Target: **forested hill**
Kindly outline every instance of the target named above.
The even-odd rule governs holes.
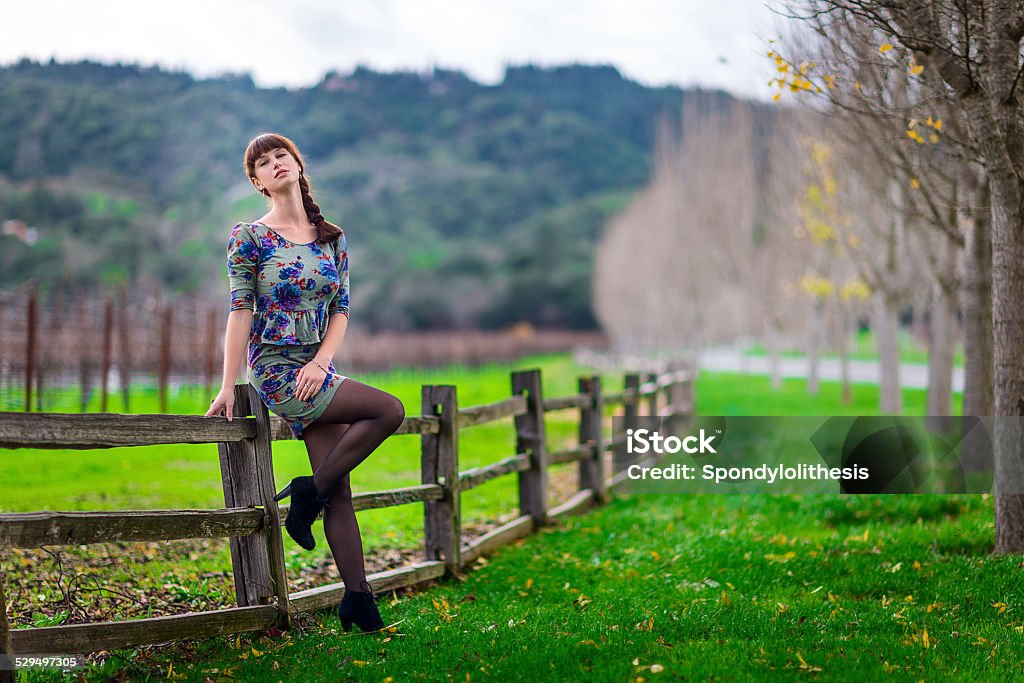
[[[498,327],[526,319],[539,326],[591,327],[590,294],[593,243],[608,216],[622,207],[647,179],[657,118],[662,112],[676,117],[684,92],[676,88],[649,88],[628,80],[611,66],[509,67],[500,85],[479,84],[458,71],[328,73],[314,88],[261,90],[245,75],[199,80],[185,73],[127,65],[23,62],[1,68],[0,221],[17,218],[38,229],[39,241],[29,246],[13,235],[0,235],[0,287],[36,280],[42,285],[96,288],[124,281],[136,287],[198,292],[212,302],[228,300],[224,250],[231,225],[263,215],[266,200],[249,186],[241,167],[245,143],[258,132],[276,131],[295,139],[307,158],[308,170],[325,216],[346,228],[351,255],[353,319],[376,328]],[[637,267],[624,254],[622,268]]]

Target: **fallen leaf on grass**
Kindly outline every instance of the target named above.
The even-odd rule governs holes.
[[[812,672],[821,672],[822,668],[808,664],[802,657],[799,652],[796,655],[800,663],[799,668],[805,670]]]

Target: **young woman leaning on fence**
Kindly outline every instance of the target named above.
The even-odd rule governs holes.
[[[344,339],[349,314],[349,274],[345,231],[325,219],[313,198],[303,159],[293,141],[272,132],[254,137],[244,152],[245,173],[256,189],[270,199],[270,210],[256,222],[235,224],[227,244],[230,302],[226,336],[223,384],[206,415],[223,415],[232,420],[234,376],[245,352],[247,361],[247,378],[269,410],[286,420],[295,437],[304,441],[314,474],[294,478],[274,499],[292,498],[285,525],[289,534],[302,548],[311,549],[316,545],[310,527],[323,511],[325,534],[346,589],[338,614],[346,631],[355,623],[364,631],[383,627],[365,571],[361,537],[352,502],[349,473],[402,424],[405,416],[403,403],[392,395],[335,372],[332,359]]]

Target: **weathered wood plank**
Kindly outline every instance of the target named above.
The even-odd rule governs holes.
[[[422,386],[422,410],[425,415],[435,414],[440,420],[440,431],[436,434],[426,434],[421,437],[421,481],[425,484],[438,484],[442,478],[443,498],[424,502],[425,551],[427,560],[444,560],[449,575],[457,575],[460,568],[461,502],[458,457],[458,410],[456,386]]]
[[[376,593],[413,585],[443,576],[445,572],[445,563],[441,561],[421,561],[412,565],[369,574],[366,578]],[[290,597],[290,603],[294,611],[300,613],[333,607],[344,597],[345,587],[343,581],[294,593]]]
[[[462,428],[491,422],[496,420],[525,413],[526,405],[525,399],[521,396],[514,396],[507,399],[489,404],[460,409],[458,416],[458,428]]]
[[[581,410],[579,429],[579,442],[588,445],[591,451],[586,458],[579,460],[579,469],[578,474],[579,490],[590,490],[598,504],[607,503],[604,470],[603,404],[600,375],[595,375],[588,377],[580,377],[578,381],[579,391],[588,395],[591,399],[590,403]]]
[[[253,540],[258,542],[262,550],[266,552],[270,579],[270,590],[277,601],[279,621],[277,625],[281,628],[288,628],[290,624],[290,608],[288,603],[289,589],[284,559],[283,540],[281,530],[282,522],[277,504],[273,499],[277,491],[273,469],[270,431],[270,414],[267,407],[262,401],[255,387],[247,385],[250,405],[256,418],[257,431],[254,441],[255,470],[256,478],[253,484],[255,488],[253,495],[265,511],[265,526],[254,535]]]
[[[528,411],[515,417],[516,441],[515,449],[517,453],[526,453],[531,456],[530,468],[519,472],[518,478],[519,490],[519,508],[522,515],[531,515],[537,528],[546,524],[548,481],[544,416],[544,401],[541,389],[541,376],[539,368],[513,372],[511,378],[513,394],[520,395],[526,394]]]
[[[661,389],[657,382],[649,380],[637,387],[637,395],[640,397],[649,397],[656,394]],[[653,373],[648,377],[653,378]]]
[[[442,486],[438,484],[425,484],[373,492],[365,492],[353,494],[353,507],[355,511],[396,506],[424,501],[443,500],[444,494]],[[280,514],[286,517],[289,505],[279,505]]]
[[[439,428],[438,420],[430,416],[408,416],[394,433],[395,435],[410,434],[436,434]],[[271,436],[271,441],[288,440],[296,440],[286,421],[277,415],[271,414],[270,420],[271,426],[270,430]]]
[[[562,397],[547,398],[543,400],[543,412],[584,407],[589,401],[589,397],[581,394]]]
[[[502,545],[530,534],[535,528],[534,518],[530,515],[522,515],[515,519],[490,531],[463,545],[462,560],[464,565],[468,565],[482,555],[489,554]]]
[[[603,402],[607,405],[612,405],[616,404],[623,403],[625,398],[625,392],[614,392],[610,393],[603,394]]]
[[[584,444],[573,448],[548,453],[546,460],[547,465],[551,465],[579,461],[589,457],[593,451],[593,446]]]
[[[630,457],[627,451],[627,443],[626,430],[636,427],[640,404],[639,388],[641,381],[639,373],[629,373],[624,378],[624,394],[628,396],[623,404],[623,417],[619,434],[613,435],[613,439],[609,444],[613,450],[611,470],[613,476],[619,472],[628,464]]]
[[[530,459],[528,454],[522,453],[510,456],[491,464],[470,469],[460,472],[461,485],[460,490],[464,491],[473,488],[499,476],[528,469],[530,465]]]
[[[12,630],[11,637],[15,652],[39,654],[75,654],[167,643],[175,641],[262,630],[275,624],[278,618],[278,607],[274,605],[258,605],[145,619]]]
[[[594,501],[594,492],[588,489],[584,489],[577,492],[566,501],[552,508],[549,513],[549,517],[554,519],[566,515],[575,514],[584,511],[589,508]]]
[[[166,444],[192,444],[237,442],[255,435],[255,420],[236,417],[230,422],[223,416],[97,413],[83,414],[0,412],[0,448],[75,449],[79,450]]]
[[[651,391],[640,393],[646,395],[647,401],[647,415],[652,416],[659,416],[660,395],[663,387],[657,381],[657,373],[647,373],[647,382],[640,388],[651,387]]]
[[[263,534],[229,538],[237,602],[240,607],[267,604],[274,599],[267,546],[267,533]],[[261,506],[263,502],[257,484],[256,458],[254,438],[237,443],[223,443],[218,445],[223,490],[227,508]],[[253,414],[250,405],[250,395],[247,384],[236,384],[234,388],[235,404],[235,416],[248,416]],[[255,429],[256,423],[254,418],[250,421]]]
[[[611,440],[606,441],[604,445],[605,451],[611,451],[615,453],[620,449],[624,448],[628,443],[627,437],[622,437],[622,438]]]
[[[133,542],[237,536],[246,536],[263,527],[264,511],[253,508],[210,510],[132,510],[112,512],[40,512],[0,514],[0,547],[34,548],[44,546],[77,545],[111,542]]]

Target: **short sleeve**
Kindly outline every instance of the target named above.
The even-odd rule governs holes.
[[[335,243],[335,262],[339,279],[339,291],[329,304],[328,317],[333,316],[336,312],[349,316],[349,268],[346,237],[343,231]]]
[[[255,310],[256,292],[256,280],[260,256],[259,242],[249,226],[243,222],[234,226],[227,244],[227,264],[230,294],[229,311],[242,310]]]

